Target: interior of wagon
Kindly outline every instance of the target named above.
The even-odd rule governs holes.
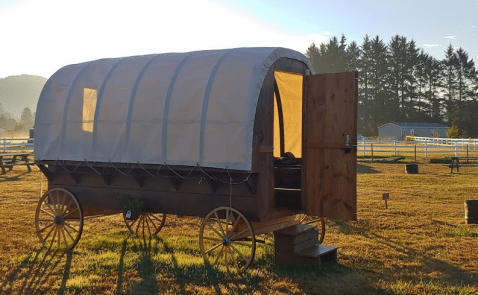
[[[280,71],[274,71],[275,84],[274,105],[274,136],[273,147],[275,179],[274,184],[275,198],[276,206],[300,210],[301,208],[301,169],[302,147],[302,103],[303,81],[303,75],[295,73]]]

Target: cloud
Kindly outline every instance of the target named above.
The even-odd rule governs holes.
[[[443,38],[450,39],[451,39],[455,40],[456,38],[456,36],[446,36]]]
[[[437,47],[441,45],[438,44],[424,44],[424,47],[432,48],[433,47]]]

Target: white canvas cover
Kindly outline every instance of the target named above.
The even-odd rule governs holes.
[[[80,161],[183,165],[234,169],[250,171],[252,162],[252,145],[254,120],[257,102],[264,78],[273,63],[283,57],[301,61],[312,69],[306,57],[298,52],[283,48],[239,48],[233,49],[161,54],[110,59],[104,59],[66,66],[55,73],[47,82],[40,96],[36,113],[35,130],[35,160],[67,160]]]

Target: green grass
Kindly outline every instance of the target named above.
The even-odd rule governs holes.
[[[275,266],[273,234],[258,237],[265,240],[265,244],[258,244],[254,262],[248,271],[240,272],[224,267],[211,267],[205,264],[199,252],[198,241],[200,219],[168,216],[165,226],[156,238],[146,241],[130,237],[121,216],[111,216],[86,220],[82,238],[72,252],[63,252],[41,248],[34,231],[34,213],[41,191],[39,172],[28,173],[20,166],[0,178],[0,294],[478,294],[478,225],[465,225],[463,200],[477,198],[478,186],[478,167],[463,167],[459,173],[450,174],[448,168],[441,165],[419,164],[419,174],[411,175],[405,173],[403,164],[360,164],[358,171],[358,221],[327,220],[327,231],[324,243],[339,246],[338,264],[283,266]],[[390,193],[389,208],[385,209],[382,193]],[[43,178],[43,192],[47,183]]]

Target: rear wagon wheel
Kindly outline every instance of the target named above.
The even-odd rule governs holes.
[[[160,213],[151,213],[145,212],[140,214],[138,218],[133,220],[126,218],[125,213],[123,213],[123,217],[126,225],[131,234],[135,235],[138,237],[143,239],[152,237],[158,234],[164,225],[166,218],[166,214]]]

